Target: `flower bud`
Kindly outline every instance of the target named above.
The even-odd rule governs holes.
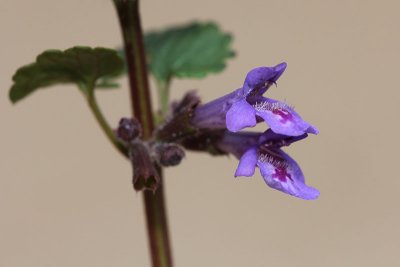
[[[181,161],[185,154],[184,150],[179,146],[175,144],[159,144],[158,146],[157,144],[155,149],[159,160],[159,163],[163,166],[167,167],[170,166],[174,166],[178,165]]]
[[[142,131],[141,126],[138,120],[134,118],[121,118],[117,131],[117,136],[122,140],[126,142],[128,142],[132,141],[138,137],[140,136]]]
[[[190,123],[191,118],[195,109],[200,102],[200,100],[195,91],[191,91],[186,94],[181,101],[172,104],[173,111],[170,118],[162,125],[157,129],[156,134],[156,139],[165,142],[176,142],[188,136],[193,135],[197,131]]]
[[[131,147],[130,152],[130,159],[132,164],[133,170],[133,185],[135,190],[149,190],[154,192],[160,184],[161,180],[159,174],[152,158],[147,147],[144,143],[139,140],[138,142],[134,142]]]

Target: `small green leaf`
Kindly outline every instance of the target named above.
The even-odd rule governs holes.
[[[106,78],[119,75],[123,70],[124,64],[122,59],[115,50],[103,48],[74,47],[64,51],[56,50],[48,50],[44,52],[37,57],[36,62],[22,67],[17,70],[13,77],[14,83],[11,88],[9,94],[10,99],[14,103],[22,99],[36,90],[40,88],[60,83],[76,83],[82,91],[88,95],[93,91],[99,78]],[[109,87],[110,83],[104,83],[103,87]]]
[[[151,32],[145,35],[145,45],[148,56],[149,66],[150,70],[157,80],[162,81],[169,81],[172,77],[187,78],[201,78],[212,72],[214,73],[222,71],[225,67],[225,61],[229,58],[233,57],[234,53],[230,47],[232,39],[231,35],[222,32],[215,23],[193,23],[184,26],[169,28],[163,31]]]

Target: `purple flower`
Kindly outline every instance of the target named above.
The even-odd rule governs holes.
[[[283,102],[264,97],[262,96],[273,83],[274,85],[286,68],[286,63],[282,63],[272,67],[259,67],[252,70],[248,73],[242,87],[229,94],[204,105],[198,107],[195,112],[192,120],[192,124],[199,128],[207,128],[211,129],[226,128],[232,132],[236,132],[247,127],[254,127],[259,122],[264,120],[275,133],[291,136],[297,136],[306,133],[318,134],[318,130],[313,126],[302,119],[298,113],[294,111],[292,107]]]
[[[254,175],[256,166],[260,169],[260,172],[265,181],[270,187],[291,195],[304,199],[310,200],[318,198],[319,194],[318,190],[306,185],[303,173],[297,163],[288,155],[280,149],[283,146],[287,146],[296,141],[306,138],[308,134],[303,134],[295,137],[277,134],[269,130],[262,134],[250,133],[246,132],[240,133],[231,133],[227,132],[218,145],[219,149],[232,154],[241,159],[235,173],[235,177],[240,176],[245,176],[249,177]]]

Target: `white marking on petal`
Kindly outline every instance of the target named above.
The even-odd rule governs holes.
[[[294,109],[294,107],[285,102],[271,102],[265,101],[263,102],[257,102],[252,106],[258,111],[264,112],[266,111],[270,111],[281,110],[287,112],[288,112],[287,110]]]

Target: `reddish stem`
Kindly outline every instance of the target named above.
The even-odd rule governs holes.
[[[139,11],[139,5],[138,0],[114,0],[118,15],[123,35],[125,51],[128,69],[132,108],[134,117],[138,119],[143,128],[143,138],[146,139],[150,138],[154,129],[154,124],[152,111],[147,69],[143,39]],[[149,191],[143,191],[146,216],[147,227],[153,267],[173,267],[168,231],[166,211],[164,201],[163,187],[161,180],[161,184],[154,194]],[[159,169],[161,178],[161,169]]]

